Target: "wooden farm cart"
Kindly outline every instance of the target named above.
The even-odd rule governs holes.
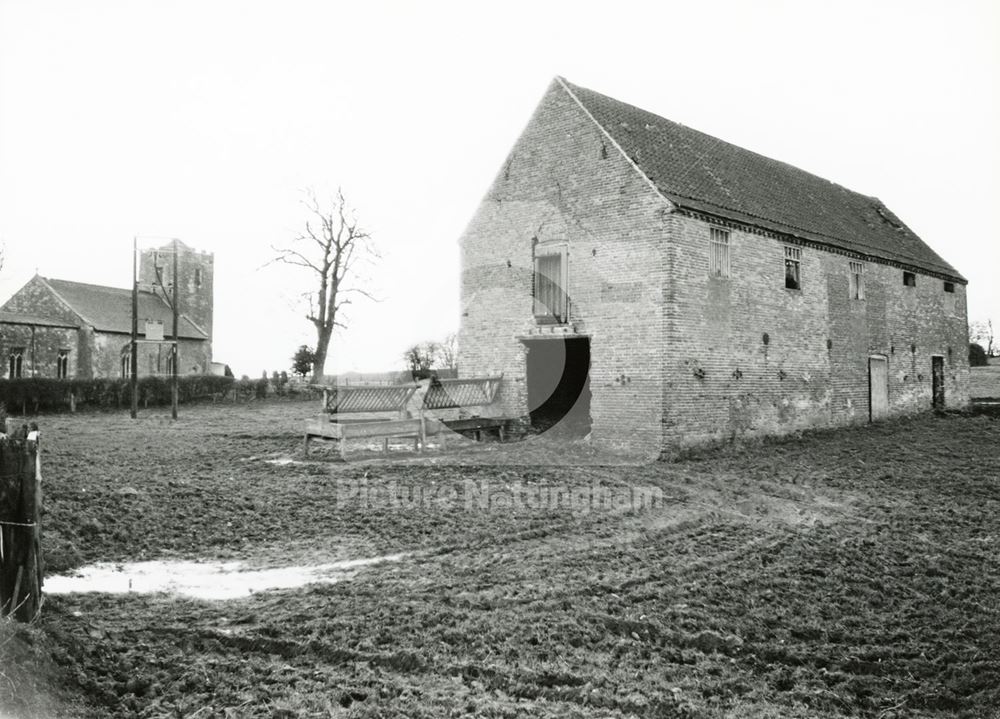
[[[438,380],[431,383],[423,397],[423,410],[431,412],[451,409],[483,411],[494,402],[502,377],[491,377],[451,379]],[[440,425],[455,433],[475,433],[477,440],[481,439],[483,431],[495,431],[502,442],[508,419],[474,416],[428,423],[429,432],[437,434],[441,429]]]
[[[421,385],[415,383],[396,385],[313,386],[323,391],[322,416],[308,420],[304,440],[304,453],[308,455],[310,441],[313,437],[337,440],[342,455],[348,439],[382,439],[384,451],[388,449],[389,437],[413,438],[415,450],[420,448],[426,435],[426,429],[423,416],[411,417],[406,408]]]

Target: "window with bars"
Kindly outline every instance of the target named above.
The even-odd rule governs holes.
[[[849,298],[859,300],[864,299],[864,263],[851,261],[849,264]]]
[[[802,252],[800,247],[785,246],[784,250],[785,264],[785,289],[801,290],[801,260]]]
[[[123,378],[129,378],[131,375],[132,358],[130,348],[128,348],[121,354],[121,372]]]
[[[12,348],[9,354],[9,379],[22,378],[24,348]]]
[[[710,251],[709,260],[709,270],[710,276],[715,277],[726,278],[730,277],[730,255],[729,232],[722,229],[714,227],[710,229],[710,240],[709,247]]]
[[[565,288],[567,284],[567,253],[565,247],[543,247],[535,246],[533,286],[534,314],[537,320],[563,324],[568,321],[569,303]]]
[[[57,374],[57,378],[64,379],[68,377],[68,370],[69,350],[60,350],[58,354],[56,368]]]

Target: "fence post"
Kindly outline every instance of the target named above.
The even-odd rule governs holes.
[[[21,622],[31,622],[37,615],[42,603],[41,595],[43,564],[40,549],[40,522],[42,499],[40,472],[40,460],[37,439],[26,439],[22,430],[18,430],[16,437],[0,440],[0,532],[2,536],[2,555],[0,559],[0,614],[12,615]]]

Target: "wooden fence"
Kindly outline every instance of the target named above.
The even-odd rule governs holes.
[[[21,426],[0,439],[0,616],[12,616],[21,621],[28,622],[34,619],[40,611],[43,564],[40,549],[40,523],[42,500],[37,430]]]

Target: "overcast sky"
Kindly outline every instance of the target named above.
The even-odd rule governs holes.
[[[969,279],[970,319],[1000,318],[1000,246],[992,214],[1000,197],[1000,2],[770,2],[742,3],[428,2],[78,1],[0,0],[0,237],[7,251],[0,277],[0,302],[34,275],[128,287],[133,235],[173,236],[216,255],[215,356],[240,374],[285,369],[296,346],[316,339],[293,302],[309,281],[266,264],[271,246],[293,239],[306,217],[299,203],[303,187],[327,194],[341,184],[385,256],[375,279],[382,303],[354,307],[348,330],[335,339],[328,371],[396,369],[408,343],[441,337],[458,327],[458,238],[554,74],[881,199],[932,247]]]

